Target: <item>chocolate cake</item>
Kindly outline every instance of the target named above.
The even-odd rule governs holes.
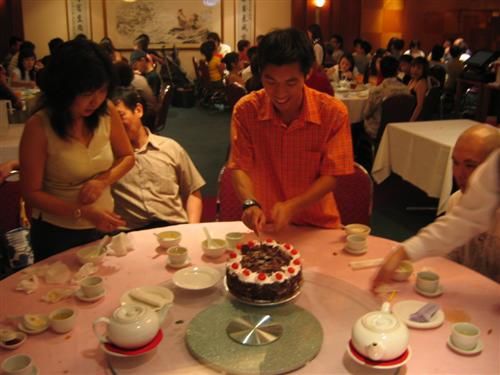
[[[280,244],[273,240],[259,241],[251,241],[238,247],[237,251],[231,252],[230,257],[226,265],[226,280],[229,291],[237,297],[245,300],[257,302],[277,302],[295,295],[300,288],[302,280],[302,269],[299,251],[289,244]]]

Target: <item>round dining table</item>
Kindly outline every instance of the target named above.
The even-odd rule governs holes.
[[[277,235],[261,234],[263,240],[271,237],[278,241],[289,243],[301,252],[304,280],[301,293],[291,303],[308,311],[320,322],[323,333],[322,347],[316,357],[297,370],[298,374],[368,373],[431,374],[500,374],[500,289],[498,284],[467,268],[441,257],[429,258],[414,263],[415,271],[430,269],[440,274],[444,293],[436,298],[423,297],[414,291],[415,275],[410,276],[409,281],[391,283],[388,294],[375,296],[369,290],[376,268],[352,269],[350,262],[383,257],[395,246],[393,241],[373,236],[367,238],[367,252],[362,255],[351,255],[345,251],[346,236],[344,230],[330,230],[307,227],[290,227]],[[73,330],[65,334],[58,334],[48,330],[37,335],[30,335],[25,343],[14,351],[0,350],[0,362],[12,354],[23,353],[32,356],[40,374],[209,374],[217,372],[208,364],[197,361],[186,346],[186,333],[193,318],[204,310],[232,298],[225,289],[223,279],[227,254],[215,259],[204,256],[200,243],[205,239],[204,227],[216,238],[224,238],[228,232],[245,232],[245,241],[257,238],[240,222],[216,222],[210,223],[178,225],[167,227],[182,234],[181,245],[187,248],[191,265],[212,267],[219,272],[221,279],[213,286],[204,290],[184,290],[171,280],[177,270],[166,266],[166,256],[158,246],[155,234],[167,228],[162,228],[127,233],[132,250],[124,257],[107,256],[96,273],[103,278],[106,292],[104,298],[92,303],[80,301],[73,296],[52,304],[42,301],[41,297],[58,285],[48,285],[43,280],[33,293],[27,294],[14,290],[23,276],[19,271],[0,282],[0,326],[9,326],[10,318],[28,313],[46,314],[60,307],[68,306],[77,310],[77,322]],[[445,320],[441,326],[431,329],[410,329],[409,343],[412,354],[408,362],[401,368],[378,370],[361,365],[352,360],[346,350],[350,338],[352,325],[366,312],[377,309],[389,298],[394,303],[407,300],[437,303],[444,312]],[[163,339],[155,350],[145,355],[128,358],[109,356],[102,351],[91,325],[98,317],[109,317],[120,304],[120,297],[133,287],[163,285],[174,293],[174,301],[162,325]],[[458,354],[447,346],[452,324],[458,321],[469,321],[481,328],[482,352],[471,356]],[[77,249],[71,249],[33,265],[35,267],[60,261],[67,265],[73,273],[80,268],[76,255]],[[259,372],[259,362],[265,358],[257,356],[247,358],[255,363],[255,373]],[[267,346],[279,345],[279,340]],[[298,341],[309,337],[297,337]]]
[[[369,88],[359,85],[356,89],[354,89],[339,87],[334,86],[334,92],[336,98],[341,100],[346,106],[348,111],[350,123],[352,124],[361,122],[363,119],[363,112],[365,107],[368,100],[369,92]]]

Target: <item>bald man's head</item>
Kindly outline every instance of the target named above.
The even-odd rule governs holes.
[[[500,147],[500,130],[492,126],[485,124],[479,124],[471,127],[464,131],[459,137],[454,147],[452,156],[453,162],[453,175],[457,184],[463,193],[465,190],[469,177],[475,169],[478,166],[488,157],[491,152]]]

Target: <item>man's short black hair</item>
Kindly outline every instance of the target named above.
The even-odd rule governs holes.
[[[209,32],[207,35],[206,40],[212,40],[217,43],[215,44],[220,44],[221,42],[220,36],[215,32]]]
[[[414,58],[410,55],[408,54],[404,54],[400,56],[399,60],[400,64],[402,62],[406,62],[410,64],[411,64],[411,63],[413,59]]]
[[[242,52],[245,48],[250,46],[251,44],[249,40],[245,40],[243,39],[238,41],[237,46],[238,52]]]
[[[462,53],[462,49],[458,46],[454,46],[450,47],[449,53],[451,57],[456,58],[460,57],[460,56]]]
[[[439,44],[437,44],[433,46],[431,53],[431,60],[436,61],[440,61],[443,56],[445,51],[443,46]]]
[[[20,42],[23,42],[23,39],[17,36],[11,36],[9,39],[9,47],[11,47],[15,45]]]
[[[380,70],[381,74],[384,79],[387,78],[394,77],[397,75],[399,66],[399,62],[395,57],[388,55],[390,56],[384,56],[380,61]]]
[[[308,74],[315,60],[312,44],[305,33],[295,28],[288,28],[275,30],[265,35],[258,47],[258,51],[257,55],[258,61],[258,66],[260,74],[266,66],[270,64],[279,66],[298,63],[301,71],[304,75]]]

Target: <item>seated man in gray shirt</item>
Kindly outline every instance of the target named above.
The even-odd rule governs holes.
[[[135,90],[130,88],[120,88],[113,99],[134,149],[135,159],[135,166],[121,179],[114,185],[112,191],[115,201],[115,210],[127,223],[127,228],[133,230],[144,229],[173,224],[190,223],[200,222],[202,211],[202,199],[200,190],[206,183],[199,173],[186,152],[178,143],[169,138],[154,135],[143,124],[141,118],[143,114],[143,100]]]

